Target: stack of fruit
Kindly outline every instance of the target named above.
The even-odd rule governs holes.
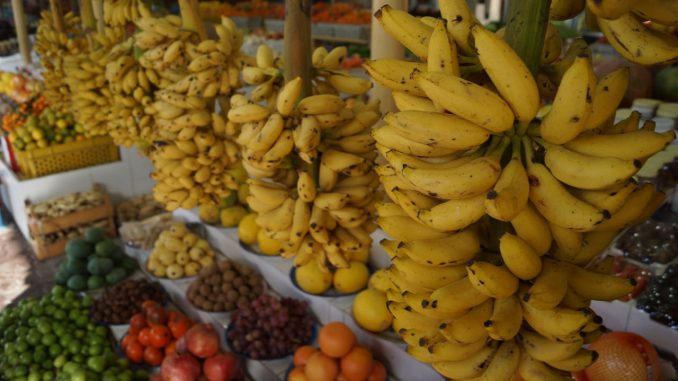
[[[232,191],[228,197],[222,199],[217,208],[211,204],[203,204],[199,206],[198,215],[203,223],[214,225],[220,225],[225,228],[233,227],[238,225],[244,216],[248,214],[246,198],[248,194],[248,186],[246,183],[247,175],[241,165],[238,165],[226,170],[232,177],[237,185],[237,190]]]
[[[114,285],[132,273],[138,268],[135,260],[125,254],[124,250],[111,240],[105,237],[105,231],[100,228],[89,228],[85,233],[84,237],[68,241],[65,248],[66,257],[59,266],[55,279],[57,284],[66,286],[72,290],[78,291],[98,289],[107,285]]]
[[[36,109],[35,104],[31,114],[27,116],[11,126],[12,122],[4,123],[8,121],[3,118],[3,129],[9,132],[9,140],[12,144],[13,148],[20,151],[29,151],[39,148],[43,148],[54,145],[76,141],[81,141],[85,139],[84,132],[84,128],[80,125],[74,122],[72,115],[59,112],[55,112],[49,108],[44,108],[40,107]],[[5,116],[10,118],[18,113],[13,113]]]
[[[166,299],[166,295],[161,285],[156,282],[150,282],[145,279],[129,279],[111,287],[106,289],[102,295],[94,299],[91,312],[91,316],[97,321],[107,324],[127,324],[133,315],[141,311],[142,303],[147,300],[151,300],[163,305]]]
[[[16,102],[19,103],[24,103],[28,101],[33,97],[37,96],[41,88],[42,83],[34,78],[30,73],[22,73],[0,72],[0,93],[6,94]]]
[[[52,198],[35,204],[29,204],[27,207],[27,213],[30,218],[40,221],[67,215],[104,204],[106,198],[105,193],[96,189],[88,192],[75,192],[59,197]]]
[[[60,286],[55,286],[50,292],[39,299],[27,299],[20,301],[17,307],[5,308],[0,314],[0,371],[4,380],[39,380],[78,381],[82,380],[123,381],[139,380],[147,379],[148,375],[144,371],[134,373],[128,369],[127,361],[118,359],[110,344],[109,333],[107,327],[95,325],[88,316],[92,300],[88,295],[80,299],[75,293]]]
[[[649,217],[666,197],[649,184],[638,185],[632,178],[648,157],[661,150],[675,138],[674,132],[655,133],[653,123],[646,123],[641,129],[630,119],[613,125],[615,111],[628,85],[628,71],[624,68],[598,79],[594,74],[588,54],[567,56],[556,64],[563,70],[551,107],[536,118],[541,102],[539,87],[528,67],[502,38],[479,25],[464,0],[441,0],[442,20],[423,21],[385,5],[375,15],[384,28],[424,62],[377,60],[365,64],[376,81],[392,89],[399,111],[385,117],[386,125],[371,132],[387,164],[376,169],[393,203],[377,205],[379,225],[392,239],[381,242],[394,263],[389,270],[392,291],[387,293],[395,331],[408,343],[408,352],[449,378],[511,379],[516,372],[530,381],[539,373],[548,379],[562,379],[563,373],[584,369],[596,359],[596,353],[581,346],[599,334],[601,319],[590,310],[591,300],[614,300],[630,292],[634,281],[583,268],[609,245],[619,231]],[[560,57],[559,44],[545,44],[542,57]],[[646,44],[641,52],[659,50],[658,45]],[[678,57],[678,50],[673,49],[672,58]],[[633,35],[630,28],[623,38]]]
[[[314,325],[313,319],[309,311],[307,302],[289,298],[280,299],[268,294],[264,294],[249,303],[239,303],[237,310],[233,312],[226,336],[230,347],[236,352],[252,359],[272,359],[284,357],[292,354],[299,346],[311,342]]]
[[[240,243],[246,246],[250,251],[269,256],[278,256],[282,247],[282,242],[278,240],[269,237],[265,232],[265,230],[260,228],[256,221],[257,217],[257,213],[250,213],[242,218],[238,225],[238,234]]]
[[[184,335],[193,324],[189,319],[179,312],[166,310],[159,304],[151,300],[145,300],[141,306],[141,312],[134,314],[129,320],[129,329],[121,342],[121,348],[127,359],[135,363],[144,364],[154,367],[159,366],[165,357],[175,352],[178,340]]]
[[[180,222],[174,222],[168,230],[161,232],[155,243],[146,265],[146,267],[155,277],[166,277],[172,279],[176,279],[184,277],[196,276],[201,269],[214,265],[216,253],[205,239],[201,238],[196,234],[188,230],[185,224]]]
[[[189,287],[186,293],[189,302],[201,310],[212,312],[229,312],[235,309],[238,305],[247,304],[258,297],[264,291],[264,282],[260,275],[246,265],[234,263],[228,260],[222,260],[214,265],[204,268],[200,271],[199,276]]]
[[[296,286],[306,292],[313,294],[325,294],[332,288],[339,294],[350,294],[355,293],[363,289],[367,285],[369,277],[369,270],[365,262],[369,258],[363,257],[364,261],[358,260],[351,260],[346,267],[338,268],[331,272],[327,272],[323,271],[316,261],[312,261],[291,270],[291,273]]]
[[[295,352],[293,361],[294,367],[287,376],[288,381],[328,381],[339,380],[362,381],[384,381],[388,378],[386,369],[382,363],[374,358],[370,350],[363,346],[358,345],[356,337],[350,328],[341,322],[331,322],[320,330],[318,340],[320,349],[310,346],[302,346]]]
[[[347,50],[343,47],[328,51],[319,47],[313,54],[313,65],[316,71],[311,79],[314,95],[300,99],[302,91],[302,78],[294,78],[282,87],[280,70],[269,48],[262,46],[257,50],[256,65],[244,68],[243,73],[246,83],[258,84],[249,100],[242,96],[233,96],[228,114],[229,124],[234,124],[240,132],[236,140],[240,146],[243,164],[250,177],[248,204],[258,215],[255,220],[262,230],[259,234],[281,242],[281,255],[286,258],[294,257],[295,266],[300,266],[315,260],[323,272],[329,273],[332,268],[346,268],[354,256],[365,256],[371,245],[370,233],[374,227],[370,220],[372,205],[377,197],[377,180],[372,168],[375,156],[372,147],[374,142],[367,132],[379,116],[376,102],[367,105],[357,102],[353,108],[348,108],[339,93],[353,95],[364,94],[370,87],[370,82],[336,71]],[[265,99],[266,105],[258,104]]]
[[[244,368],[238,359],[230,352],[219,352],[220,341],[218,335],[214,328],[208,324],[197,324],[189,329],[177,344],[176,351],[165,358],[162,363],[160,375],[154,376],[150,381],[195,381],[205,379],[209,381],[245,381]],[[200,360],[204,360],[201,365]]]

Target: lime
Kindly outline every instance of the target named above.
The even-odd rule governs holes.
[[[53,305],[49,305],[45,307],[45,315],[52,316],[53,316],[55,311],[56,311],[56,307]]]
[[[56,357],[53,362],[54,367],[59,369],[60,368],[65,367],[66,361],[66,356],[62,354]]]
[[[117,381],[117,375],[111,373],[107,373],[103,375],[102,381]]]
[[[79,364],[83,364],[85,360],[85,358],[81,353],[74,355],[72,359],[73,359],[73,361]]]
[[[46,346],[50,346],[55,343],[57,338],[56,335],[55,335],[51,333],[48,333],[43,336],[42,335],[41,343]]]
[[[24,352],[19,355],[19,359],[20,363],[26,365],[30,365],[33,361],[33,357],[31,353],[29,352]]]
[[[48,359],[48,355],[46,352],[42,351],[35,351],[33,355],[33,362],[37,364],[40,363],[40,364],[47,360]]]
[[[89,321],[91,322],[88,322],[86,328],[88,332],[95,330],[96,326],[93,322]]]
[[[122,368],[127,368],[129,365],[129,360],[128,360],[125,358],[119,358],[117,361],[117,365]]]
[[[42,376],[41,373],[37,372],[31,372],[28,377],[27,380],[30,381],[40,381],[42,380]]]
[[[78,327],[86,327],[89,321],[89,320],[88,316],[84,315],[81,315],[76,318],[75,322]]]
[[[60,353],[61,354],[62,349],[60,345],[59,344],[55,342],[56,343],[51,344],[48,351],[50,356],[53,358],[57,357]]]
[[[77,329],[75,332],[75,337],[81,339],[85,337],[86,335],[86,331],[82,329]]]
[[[75,372],[75,370],[79,369],[79,365],[74,362],[71,361],[67,362],[63,365],[63,372],[68,373],[66,374],[71,374]]]
[[[104,357],[105,356],[93,356],[88,358],[87,363],[88,368],[95,372],[99,373],[103,372],[106,366],[106,361]]]
[[[105,326],[97,326],[94,333],[100,337],[105,338],[108,334],[108,328]]]
[[[53,381],[54,379],[54,373],[50,371],[47,371],[43,373],[42,381]]]
[[[28,373],[28,369],[27,367],[23,365],[20,365],[14,368],[14,377],[19,377],[26,376]]]
[[[89,307],[92,305],[93,301],[92,297],[90,295],[86,295],[82,298],[81,303],[83,307]]]
[[[31,330],[31,332],[26,336],[26,340],[30,345],[35,346],[39,344],[41,340],[41,336],[39,332],[36,330]]]
[[[30,316],[28,319],[28,325],[32,327],[35,327],[37,325],[38,321],[38,317],[36,316]]]
[[[12,355],[7,355],[7,361],[11,366],[15,366],[19,365],[20,361],[19,358],[19,354],[10,354]]]
[[[12,342],[6,342],[3,347],[5,356],[6,355],[13,354],[17,352],[16,344]]]
[[[16,350],[19,352],[25,352],[28,350],[29,346],[25,339],[21,339],[21,338],[15,342],[16,346]]]
[[[84,369],[76,369],[71,375],[70,381],[87,381],[87,378],[86,373]]]
[[[45,311],[45,307],[39,304],[38,306],[34,307],[33,312],[34,314],[40,316],[38,315],[43,315]]]
[[[80,353],[81,350],[81,346],[79,342],[75,340],[68,342],[68,352],[75,355],[76,354]]]
[[[65,291],[66,293],[66,288],[62,286],[58,285],[57,285],[52,288],[51,293],[54,295],[64,295]]]
[[[123,372],[124,373],[119,374],[118,379],[120,381],[132,381],[133,375],[131,370],[128,369]]]
[[[103,347],[100,345],[89,345],[88,348],[88,355],[93,356],[101,355],[103,352]]]
[[[77,299],[77,295],[74,291],[70,290],[66,290],[64,295],[67,300],[75,300]]]
[[[88,342],[89,345],[103,345],[105,342],[106,344],[106,338],[98,335],[92,335],[94,336],[90,336]]]
[[[66,317],[66,313],[63,310],[59,309],[57,309],[54,313],[54,315],[53,315],[56,320],[65,320],[67,316]]]

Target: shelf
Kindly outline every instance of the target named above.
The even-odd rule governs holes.
[[[362,45],[366,45],[370,42],[367,40],[343,37],[331,36],[313,35],[312,38],[314,40],[330,42],[342,43]]]

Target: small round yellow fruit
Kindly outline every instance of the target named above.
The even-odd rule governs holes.
[[[282,242],[268,237],[263,229],[260,229],[257,235],[257,239],[260,253],[272,256],[279,255],[282,248]]]
[[[158,253],[158,259],[163,265],[168,266],[174,263],[175,263],[176,255],[173,251],[168,250],[164,250]]]
[[[183,251],[176,254],[175,261],[176,263],[183,266],[187,264],[190,260],[191,259],[188,252],[184,251]]]
[[[320,268],[315,260],[311,260],[311,261],[297,268],[295,275],[295,279],[300,288],[305,291],[312,294],[321,294],[329,290],[332,285],[332,274],[323,272]]]
[[[350,256],[350,260],[353,261],[357,261],[363,263],[368,263],[370,256],[370,248],[368,247],[355,252],[352,252]]]
[[[167,267],[167,277],[171,279],[176,279],[180,278],[184,276],[184,268],[181,266],[177,264],[173,264]]]
[[[247,215],[247,211],[243,206],[238,205],[234,206],[225,208],[220,211],[220,217],[221,225],[226,228],[231,227],[238,225],[240,221],[243,217]]]
[[[167,275],[167,269],[165,266],[159,265],[153,272],[153,274],[157,277],[166,277]]]
[[[217,205],[209,204],[202,204],[199,206],[198,215],[202,222],[209,224],[215,224],[219,223],[219,209]]]
[[[257,241],[257,236],[259,232],[260,228],[255,221],[258,214],[252,213],[243,217],[240,221],[238,228],[238,234],[239,238],[244,244],[251,245],[255,244]]]
[[[369,278],[369,272],[367,267],[364,263],[356,261],[351,261],[348,268],[343,268],[337,269],[334,275],[334,288],[338,291],[344,293],[353,293],[362,289],[367,285]]]
[[[201,268],[201,267],[200,263],[191,261],[184,266],[185,275],[188,276],[193,276],[197,275]]]
[[[208,267],[214,264],[214,258],[206,256],[203,257],[198,260],[202,268]]]
[[[392,325],[392,316],[387,307],[387,299],[385,294],[377,290],[370,289],[366,289],[357,294],[354,300],[352,310],[354,319],[359,326],[369,331],[377,333],[387,330]]]
[[[182,243],[189,248],[192,247],[198,242],[199,238],[196,234],[188,232],[182,239]]]
[[[198,261],[205,256],[205,252],[201,249],[197,247],[193,247],[189,252],[189,255],[192,261]]]
[[[175,237],[180,238],[187,234],[189,232],[188,231],[184,223],[180,222],[176,222],[171,225],[169,232],[170,231],[171,235]]]

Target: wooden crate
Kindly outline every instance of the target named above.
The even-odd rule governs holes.
[[[108,237],[113,238],[117,236],[117,232],[114,217],[115,217],[114,208],[109,195],[102,190],[104,189],[98,189],[104,193],[104,201],[101,205],[90,208],[77,211],[73,213],[58,217],[40,220],[30,215],[28,223],[29,231],[33,241],[32,244],[38,260],[43,260],[55,256],[62,255],[66,244],[68,240],[65,239],[50,243],[45,243],[45,236],[73,228],[89,225],[95,222],[105,220],[107,221],[106,228]],[[94,189],[101,188],[97,185],[94,185]]]

